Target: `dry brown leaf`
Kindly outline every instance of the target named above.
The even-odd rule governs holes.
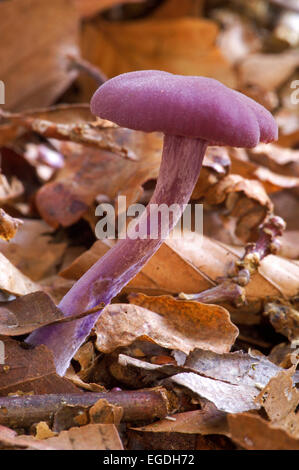
[[[242,447],[249,450],[299,450],[299,440],[293,437],[285,431],[276,427],[258,415],[249,413],[243,413],[241,414],[236,414],[228,415],[229,435],[233,441]]]
[[[255,401],[258,391],[256,387],[240,384],[238,385],[207,377],[198,374],[194,372],[179,372],[185,368],[169,365],[159,366],[127,356],[120,354],[118,359],[121,366],[138,369],[146,376],[148,381],[152,382],[158,379],[160,381],[163,376],[171,376],[167,380],[178,385],[185,387],[195,394],[212,402],[219,410],[230,413],[239,412],[256,409],[260,407]]]
[[[101,11],[112,8],[120,4],[127,3],[140,3],[145,0],[75,0],[75,1],[80,17],[85,18],[92,16]]]
[[[72,365],[70,365],[65,375],[65,379],[66,378],[75,385],[80,388],[91,392],[105,392],[107,391],[105,387],[96,383],[88,382],[84,382],[75,371]]]
[[[55,305],[47,294],[43,292],[35,292],[30,294],[20,297],[15,300],[7,302],[1,302],[0,307],[0,335],[13,336],[23,335],[31,332],[40,327],[64,318],[62,312],[57,309]]]
[[[13,265],[1,252],[0,254],[0,289],[4,291],[17,296],[24,295],[40,290],[40,286],[33,282]]]
[[[257,400],[264,408],[271,423],[287,432],[291,435],[299,440],[299,416],[296,410],[299,404],[299,390],[294,386],[292,378],[295,371],[293,366],[292,368],[279,372],[276,376],[272,378],[257,398]],[[298,352],[294,350],[294,362],[298,362],[299,359]]]
[[[185,233],[180,239],[169,239],[165,242],[137,276],[124,288],[125,292],[142,292],[149,295],[166,294],[177,294],[182,291],[188,293],[200,292],[215,286],[218,278],[226,276],[232,265],[238,261],[243,253],[243,249],[226,245],[194,232]],[[249,305],[269,297],[292,297],[296,295],[299,289],[298,280],[298,266],[291,261],[274,255],[270,255],[263,259],[258,272],[252,276],[250,283],[246,287],[246,298]],[[70,279],[77,279],[109,249],[109,245],[100,240],[94,244],[92,248],[75,260],[68,269],[63,270],[62,275]]]
[[[259,165],[262,165],[267,167],[271,170],[277,173],[288,176],[299,176],[299,150],[287,149],[274,144],[265,144],[261,143],[257,147],[248,150],[248,154],[251,160],[255,162]]]
[[[52,437],[46,441],[47,445],[59,450],[123,450],[123,446],[116,428],[113,424],[90,424],[80,427],[74,427],[67,431],[63,431],[56,437]]]
[[[218,32],[217,24],[209,20],[194,18],[168,18],[164,19],[149,19],[132,22],[105,22],[100,19],[84,26],[82,41],[82,55],[90,62],[96,65],[109,77],[134,70],[151,69],[156,69],[184,75],[199,75],[213,77],[232,87],[236,84],[234,72],[215,45]],[[85,78],[80,81],[84,84],[85,96],[90,96],[90,92],[95,90],[94,82]]]
[[[244,241],[249,241],[255,233],[256,229],[265,218],[267,214],[272,211],[273,205],[261,183],[255,180],[248,180],[243,178],[239,175],[233,175],[231,174],[220,180],[220,182],[210,188],[205,194],[205,202],[209,204],[219,204],[225,202],[230,215],[237,218],[236,235]]]
[[[248,386],[255,387],[259,390],[268,383],[270,379],[276,375],[282,369],[274,364],[261,354],[252,352],[246,353],[237,351],[232,353],[222,354],[217,354],[211,351],[195,350],[189,354],[184,364],[184,367],[192,369],[205,376],[226,382],[236,385],[240,384]]]
[[[77,52],[78,16],[73,4],[67,0],[54,0],[48,3],[41,0],[20,0],[12,2],[0,2],[1,56],[0,75],[5,84],[6,90],[6,106],[10,109],[22,109],[35,106],[47,105],[51,103],[62,93],[75,77],[74,72],[67,71],[65,55],[69,52]],[[22,47],[20,47],[20,38],[22,38]],[[17,73],[14,71],[17,65]]]
[[[14,266],[20,270],[25,275],[34,281],[38,281],[56,272],[56,267],[59,263],[66,249],[66,243],[55,243],[51,235],[54,230],[41,220],[24,219],[22,224],[13,240],[8,244],[0,240],[0,250]]]
[[[13,430],[4,426],[0,425],[0,449],[4,448],[5,449],[10,448],[19,449],[28,448],[38,450],[54,450],[54,448],[44,442],[40,440],[36,440],[33,436],[19,436],[16,431]]]
[[[18,336],[27,334],[41,327],[55,323],[62,323],[66,321],[64,314],[58,309],[51,299],[49,295],[42,291],[38,291],[18,298],[14,300],[4,301],[0,302],[0,335],[11,336]],[[72,317],[68,317],[68,321],[72,321]],[[85,313],[81,312],[83,317]],[[90,313],[84,312],[88,315]]]
[[[43,345],[32,349],[26,345],[28,347],[23,347],[16,341],[6,337],[2,336],[1,339],[4,343],[5,359],[5,364],[0,366],[0,396],[5,396],[10,393],[14,393],[21,391],[26,393],[33,392],[37,394],[66,393],[75,393],[79,390],[66,379],[62,378],[57,375],[51,352]]]
[[[147,297],[141,294],[130,298],[135,305],[119,304],[112,304],[105,308],[96,326],[96,346],[99,351],[109,353],[120,347],[128,346],[138,339],[146,339],[168,349],[175,349],[188,353],[196,348],[206,349],[220,353],[229,351],[238,334],[238,330],[230,321],[229,314],[224,308],[214,305],[207,305],[189,301],[178,301],[169,296],[155,297]]]
[[[239,68],[239,78],[243,85],[255,85],[266,90],[275,90],[289,78],[299,64],[299,59],[297,51],[288,51],[280,54],[252,54],[246,57],[240,65]]]
[[[171,420],[167,419],[163,419],[152,424],[132,429],[145,432],[153,432],[157,433],[164,432],[174,433],[195,434],[197,433],[202,435],[213,434],[227,434],[227,428],[226,415],[224,412],[220,411],[210,402],[206,402],[202,409],[182,413],[178,413],[171,416]]]
[[[113,201],[119,195],[126,195],[128,205],[137,201],[142,193],[142,184],[147,180],[157,178],[160,164],[162,139],[159,134],[148,134],[121,128],[105,130],[111,139],[122,146],[124,145],[138,157],[138,162],[123,159],[110,152],[91,148],[77,144],[62,142],[56,145],[59,151],[66,156],[66,165],[57,175],[54,181],[43,186],[38,193],[36,200],[38,208],[43,218],[51,225],[55,227],[59,225],[68,226],[75,223],[87,212],[88,208],[99,194],[103,194]]]

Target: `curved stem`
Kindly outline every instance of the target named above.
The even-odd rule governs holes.
[[[159,176],[154,194],[146,209],[138,219],[134,227],[129,228],[126,239],[121,240],[87,271],[74,285],[61,301],[59,307],[66,316],[91,309],[101,303],[109,304],[112,298],[116,296],[120,291],[142,268],[160,246],[171,230],[178,222],[191,195],[198,178],[207,144],[205,141],[183,137],[165,136],[162,159]],[[99,316],[99,312],[84,318],[68,323],[43,327],[35,331],[27,338],[27,342],[35,345],[44,344],[53,351],[56,367],[58,374],[63,375],[69,365],[71,359],[89,334]],[[153,219],[151,210],[163,204],[169,207],[174,204],[179,205],[174,208],[172,220],[166,223],[160,216],[154,229],[158,229],[158,236],[154,238],[150,236],[151,224]],[[137,230],[141,234],[140,238],[133,237]]]

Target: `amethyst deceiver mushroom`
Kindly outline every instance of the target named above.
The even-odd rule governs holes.
[[[123,127],[148,132],[158,131],[164,133],[163,155],[158,179],[155,191],[146,209],[138,220],[138,227],[143,227],[148,234],[150,205],[155,204],[178,205],[180,209],[175,215],[167,227],[158,227],[162,231],[157,239],[145,238],[132,239],[129,232],[127,238],[119,241],[79,279],[61,301],[59,307],[66,316],[74,315],[92,308],[102,303],[108,304],[141,269],[160,246],[169,232],[176,224],[189,200],[199,175],[206,148],[210,144],[250,148],[255,146],[260,142],[269,142],[277,139],[277,126],[272,116],[266,109],[249,98],[225,86],[216,80],[202,77],[181,76],[155,70],[153,71],[139,71],[123,74],[113,78],[102,85],[96,92],[91,101],[91,110],[97,116],[114,122]],[[57,371],[60,375],[64,374],[73,356],[89,334],[99,316],[99,312],[76,321],[41,328],[32,333],[26,340],[32,344],[44,344],[53,351]]]

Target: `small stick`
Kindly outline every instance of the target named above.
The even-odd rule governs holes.
[[[106,80],[107,82],[107,77],[98,67],[83,59],[82,58],[72,54],[67,54],[67,58],[69,59],[70,63],[70,67],[74,69],[74,68],[84,72],[94,79],[98,86],[102,85]]]
[[[180,293],[178,298],[182,300],[195,300],[199,302],[208,303],[213,303],[230,302],[236,305],[240,305],[244,303],[245,299],[244,288],[233,282],[229,281],[225,281],[220,284],[212,288],[199,293],[194,294],[190,294]]]
[[[95,404],[98,400],[103,399],[114,405],[122,407],[124,412],[122,419],[123,422],[147,421],[159,418],[163,418],[169,414],[169,403],[166,390],[162,388],[156,390],[140,391],[124,391],[100,393],[89,392],[74,394],[57,394],[29,395],[5,397],[0,397],[0,424],[8,427],[15,428],[28,427],[35,423],[42,421],[52,424],[55,413],[65,406],[81,406],[89,407]]]
[[[103,302],[98,305],[94,307],[93,308],[81,313],[67,317],[64,317],[52,322],[51,324],[58,323],[64,323],[74,321],[85,317],[89,315],[97,312],[101,310],[106,306]]]

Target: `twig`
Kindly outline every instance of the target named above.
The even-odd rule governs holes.
[[[122,421],[127,422],[147,421],[167,416],[169,412],[169,403],[166,390],[162,388],[156,390],[140,391],[126,391],[99,393],[94,393],[90,392],[74,394],[51,394],[0,398],[0,424],[6,426],[14,428],[25,427],[25,428],[41,421],[45,421],[52,424],[54,415],[65,406],[78,406],[89,407],[93,405],[100,399],[104,399],[112,404],[123,408],[123,414]]]
[[[71,54],[67,54],[67,58],[69,59],[70,63],[70,68],[77,69],[84,72],[94,79],[98,85],[102,85],[107,79],[107,76],[96,66],[95,66],[89,62],[75,55]]]
[[[104,303],[100,303],[100,304],[96,306],[91,309],[84,312],[78,314],[58,319],[58,320],[52,322],[51,324],[60,323],[64,323],[78,320],[92,314],[97,312],[101,310],[105,307],[105,304]]]
[[[190,294],[180,293],[178,298],[184,300],[194,300],[205,303],[211,303],[230,302],[236,305],[236,306],[244,304],[245,297],[244,288],[235,283],[230,281],[225,281],[218,285],[212,288],[202,292],[194,294]]]

